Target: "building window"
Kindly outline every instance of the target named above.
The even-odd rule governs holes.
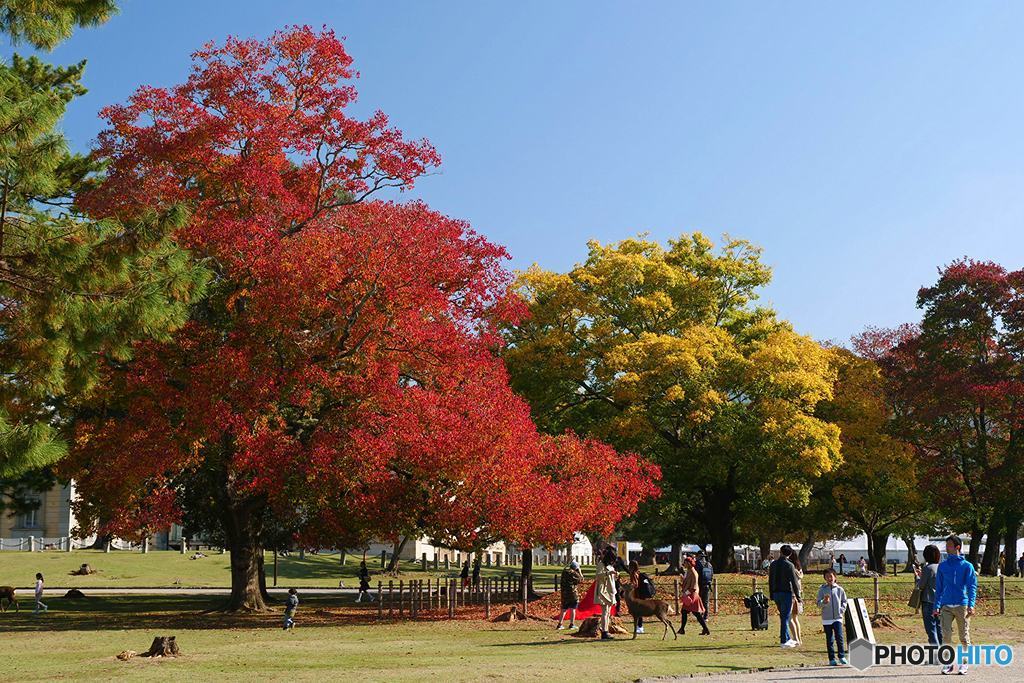
[[[32,504],[32,508],[19,514],[17,518],[17,528],[24,529],[35,529],[39,527],[39,518],[38,514],[41,501],[39,497],[30,498],[28,502]]]

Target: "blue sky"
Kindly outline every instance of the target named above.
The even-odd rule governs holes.
[[[764,297],[803,332],[840,342],[869,324],[890,325],[918,318],[913,303],[917,287],[934,281],[937,267],[964,255],[1019,268],[1024,252],[1024,87],[1023,3],[951,2],[736,2],[351,2],[320,0],[218,0],[214,2],[122,0],[122,14],[100,28],[81,31],[49,57],[60,64],[88,58],[86,81],[91,93],[72,105],[64,127],[76,147],[84,149],[100,130],[96,112],[105,104],[122,101],[140,84],[171,85],[184,79],[193,49],[227,35],[262,36],[291,23],[327,24],[343,36],[361,74],[359,111],[381,108],[410,136],[431,138],[445,159],[440,173],[421,182],[414,193],[441,211],[470,221],[475,229],[510,248],[514,265],[565,269],[584,257],[586,239],[612,241],[644,231],[661,240],[693,230],[746,238],[762,246],[776,276]]]

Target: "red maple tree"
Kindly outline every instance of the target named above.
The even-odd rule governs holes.
[[[371,197],[385,187],[405,189],[440,159],[427,141],[407,142],[380,112],[361,122],[345,113],[355,96],[351,60],[332,31],[293,27],[262,41],[233,40],[198,51],[187,82],[172,89],[142,88],[124,105],[107,108],[97,153],[109,161],[106,182],[82,202],[96,215],[135,216],[173,203],[189,206],[193,217],[176,239],[213,273],[210,290],[171,344],[142,343],[130,364],[107,364],[103,397],[81,407],[76,442],[65,471],[78,480],[80,522],[84,528],[133,536],[180,519],[184,500],[218,527],[231,551],[232,582],[231,609],[265,609],[262,558],[270,524],[281,521],[308,542],[343,544],[424,533],[454,547],[472,549],[495,537],[523,544],[565,542],[576,529],[608,529],[656,490],[658,470],[641,459],[568,434],[555,438],[539,436],[524,402],[512,393],[497,351],[499,325],[522,316],[522,305],[511,293],[504,249],[420,203],[396,203]]]

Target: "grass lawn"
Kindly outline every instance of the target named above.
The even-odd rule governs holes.
[[[195,560],[189,559],[193,553],[183,555],[176,551],[155,551],[145,554],[138,551],[114,551],[107,553],[100,551],[83,550],[70,552],[48,551],[35,553],[12,551],[0,552],[0,585],[32,586],[36,572],[43,572],[49,587],[226,587],[230,586],[229,555],[217,551],[202,551],[208,556]],[[350,555],[344,567],[340,564],[338,555],[307,555],[302,559],[293,555],[278,558],[278,586],[335,588],[341,579],[350,587],[356,587],[359,558]],[[372,581],[403,580],[457,576],[459,569],[422,572],[418,562],[403,562],[399,576],[374,577]],[[562,567],[540,565],[535,567],[536,585],[548,586]],[[496,576],[519,571],[518,567],[506,568],[482,567],[482,576]],[[73,576],[68,573],[86,562],[98,571],[95,575]],[[267,552],[265,559],[268,583],[272,583],[273,555]],[[380,573],[380,562],[378,558],[366,562],[372,573]]]
[[[805,617],[805,646],[797,650],[780,650],[776,644],[777,629],[751,633],[746,615],[723,615],[711,620],[712,637],[698,637],[695,628],[677,641],[661,641],[659,627],[633,642],[624,636],[612,643],[578,639],[554,631],[551,622],[490,623],[482,620],[374,622],[372,609],[358,610],[336,598],[309,597],[302,602],[296,630],[285,634],[279,627],[279,615],[232,616],[201,612],[216,605],[215,599],[177,596],[93,597],[84,601],[50,600],[50,613],[35,618],[28,610],[0,615],[4,679],[22,681],[131,679],[136,680],[321,680],[336,674],[367,681],[569,680],[622,681],[644,676],[744,670],[759,667],[821,664],[824,658],[824,639],[814,618]],[[976,642],[1020,642],[1024,621],[1021,617],[978,617],[972,625]],[[174,659],[117,661],[116,655],[126,649],[145,651],[154,635],[176,635],[184,656]],[[918,619],[905,615],[896,619],[907,631],[876,631],[880,641],[919,641]]]

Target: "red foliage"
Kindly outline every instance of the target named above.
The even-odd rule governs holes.
[[[355,99],[350,58],[332,32],[295,27],[264,42],[234,40],[198,51],[189,81],[173,89],[141,88],[126,105],[105,109],[110,128],[100,136],[99,153],[109,159],[109,178],[84,201],[96,215],[135,214],[169,203],[187,202],[194,216],[177,238],[215,272],[210,294],[171,344],[141,344],[131,365],[109,367],[107,401],[87,407],[69,467],[82,494],[81,519],[123,535],[175,521],[174,492],[182,472],[201,472],[217,485],[209,504],[230,509],[268,506],[285,519],[300,520],[305,537],[330,543],[422,532],[464,548],[496,537],[532,544],[565,542],[576,529],[609,529],[645,497],[656,494],[657,468],[594,441],[538,435],[525,403],[512,393],[496,351],[498,325],[522,315],[522,303],[511,295],[505,250],[423,205],[366,200],[381,187],[407,187],[439,158],[428,142],[407,143],[380,112],[363,123],[347,116],[344,109]]]

